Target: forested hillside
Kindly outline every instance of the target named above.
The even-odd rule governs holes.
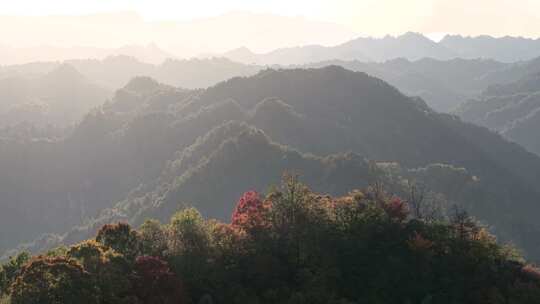
[[[175,1],[168,0],[106,1],[61,0],[0,1],[0,304],[540,304],[540,90],[540,0],[439,0],[295,0],[253,1],[227,0]]]
[[[224,222],[204,219],[196,209],[188,208],[177,212],[164,224],[155,220],[147,220],[137,230],[124,223],[104,225],[93,238],[69,247],[58,247],[42,255],[31,257],[26,253],[21,253],[0,267],[0,295],[3,303],[221,303],[470,303],[480,304],[515,303],[535,303],[540,301],[540,270],[522,261],[511,248],[498,245],[492,235],[461,211],[456,211],[448,221],[435,220],[410,212],[411,208],[404,200],[373,187],[354,191],[338,198],[312,192],[293,177],[286,177],[282,184],[264,195],[251,191],[244,193],[230,211],[231,217]]]
[[[193,59],[186,60],[170,59],[158,64],[143,63],[132,57],[124,56],[114,56],[99,60],[70,60],[63,63],[74,68],[87,79],[109,89],[117,89],[123,86],[131,79],[138,76],[149,76],[164,84],[190,89],[206,88],[233,77],[254,75],[267,67],[292,69],[297,68],[320,68],[331,65],[337,65],[353,71],[363,72],[382,79],[394,86],[407,95],[422,97],[430,107],[437,111],[448,112],[455,110],[463,101],[477,97],[491,85],[506,85],[517,81],[533,73],[540,73],[539,59],[515,63],[504,63],[489,59],[468,59],[458,58],[447,60],[424,58],[413,60],[399,58],[381,62],[369,62],[358,60],[338,60],[333,58],[313,60],[309,64],[291,65],[278,65],[274,63],[267,65],[244,64],[223,58]],[[0,79],[13,77],[26,78],[34,78],[42,76],[60,67],[62,62],[41,62],[35,63],[0,67]]]
[[[463,123],[456,117],[434,112],[420,99],[407,97],[380,79],[332,66],[320,69],[266,70],[252,77],[235,78],[204,90],[177,89],[144,77],[135,78],[102,107],[88,115],[66,139],[19,142],[7,141],[3,147],[2,166],[3,218],[1,224],[9,228],[15,221],[26,224],[15,233],[2,229],[3,249],[12,248],[22,241],[28,241],[39,236],[38,231],[58,234],[45,236],[27,247],[36,250],[50,247],[62,242],[71,244],[89,237],[103,224],[121,219],[137,225],[150,216],[164,221],[178,207],[194,205],[206,216],[226,218],[232,201],[247,187],[260,191],[278,180],[284,170],[297,171],[314,190],[342,196],[350,188],[360,188],[382,180],[392,192],[408,196],[412,185],[425,184],[428,192],[445,206],[458,205],[491,226],[491,230],[504,242],[512,241],[534,260],[539,256],[540,247],[535,237],[538,228],[535,213],[539,196],[535,186],[539,183],[540,159],[486,129]]]
[[[523,77],[518,81],[506,84],[493,85],[487,88],[479,98],[468,101],[459,107],[456,112],[459,115],[465,120],[470,121],[476,124],[485,126],[499,132],[507,138],[521,145],[530,151],[540,155],[540,140],[536,133],[540,124],[540,73],[536,72]]]

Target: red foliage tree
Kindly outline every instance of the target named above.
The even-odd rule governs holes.
[[[267,215],[270,208],[269,204],[261,200],[258,193],[254,191],[250,191],[243,194],[233,212],[232,217],[232,226],[248,231],[252,231],[258,229],[265,228],[270,224],[267,220]]]
[[[187,302],[183,286],[178,278],[170,269],[167,263],[158,257],[148,256],[141,256],[136,259],[132,281],[134,292],[142,303],[155,304],[179,304]]]
[[[531,265],[526,265],[521,268],[521,274],[527,278],[531,280],[533,280],[537,282],[540,282],[540,269]]]
[[[406,202],[397,197],[394,197],[389,201],[384,204],[384,209],[390,218],[394,219],[398,221],[402,221],[406,219],[409,213],[409,209]]]

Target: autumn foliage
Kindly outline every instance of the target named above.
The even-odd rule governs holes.
[[[40,256],[33,259],[26,265],[22,269],[20,274],[11,287],[11,298],[13,304],[69,303],[78,303],[85,304],[98,303],[96,297],[97,291],[95,286],[92,282],[90,274],[76,261],[62,257],[49,258]]]
[[[499,245],[486,228],[479,225],[464,212],[458,212],[448,221],[429,221],[411,216],[407,202],[378,188],[370,188],[340,197],[316,194],[293,179],[287,179],[281,187],[265,196],[252,191],[242,194],[233,211],[230,224],[206,219],[195,209],[188,208],[173,215],[169,223],[162,224],[154,220],[148,221],[137,230],[125,223],[106,225],[99,231],[95,240],[90,240],[28,260],[23,256],[4,265],[0,276],[6,299],[16,304],[79,303],[133,303],[137,304],[228,303],[386,303],[499,304],[540,303],[540,269],[526,263],[509,247]]]
[[[148,304],[168,304],[185,303],[186,300],[182,284],[176,275],[171,270],[166,262],[157,257],[147,256],[141,256],[136,259],[134,267],[134,272],[132,278],[134,292],[141,303]]]
[[[250,191],[243,194],[239,200],[233,212],[232,217],[231,224],[236,227],[247,231],[251,231],[257,229],[263,229],[268,228],[269,223],[267,219],[270,206],[269,202],[264,202],[256,191]]]

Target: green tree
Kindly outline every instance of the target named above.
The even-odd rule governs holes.
[[[98,293],[90,274],[77,262],[73,260],[61,257],[54,258],[42,257],[37,257],[23,267],[21,273],[14,282],[11,288],[11,298],[12,304],[53,304],[70,303],[93,304],[99,304]]]
[[[167,248],[167,230],[163,227],[159,221],[155,220],[146,220],[139,229],[139,233],[141,244],[142,255],[151,256],[156,256],[163,257]]]
[[[127,258],[133,261],[141,251],[141,245],[137,231],[133,230],[129,224],[125,223],[118,223],[116,224],[108,224],[103,226],[98,232],[96,237],[96,241],[104,245],[113,249]]]
[[[207,224],[197,210],[193,208],[189,208],[178,212],[172,216],[168,229],[169,231],[168,259],[173,270],[184,278],[184,282],[189,291],[192,296],[197,297],[201,296],[207,288],[208,280],[208,274],[210,270],[209,258],[210,256],[210,230]]]
[[[78,261],[91,276],[97,290],[96,296],[98,296],[100,303],[129,303],[131,288],[129,274],[132,270],[130,263],[124,256],[94,240],[89,240],[71,247],[67,254],[68,258]]]
[[[8,289],[15,279],[20,273],[24,265],[29,261],[31,257],[29,253],[25,251],[18,253],[15,257],[11,257],[8,262],[0,266],[0,296],[7,293]]]

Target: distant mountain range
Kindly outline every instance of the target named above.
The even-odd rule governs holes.
[[[60,62],[37,62],[33,63],[0,67],[0,78],[15,77],[33,78],[42,76],[63,65],[69,65],[90,80],[112,90],[122,87],[134,77],[139,76],[150,76],[163,83],[190,89],[207,87],[235,76],[247,76],[252,75],[265,68],[261,66],[248,65],[231,61],[225,58],[195,59],[184,60],[176,59],[168,59],[158,64],[154,64],[143,62],[132,56],[118,55],[120,56],[110,56],[103,59],[77,59]]]
[[[534,39],[519,37],[512,37],[508,36],[497,38],[489,36],[465,37],[458,35],[446,35],[438,44],[452,51],[455,56],[462,58],[487,58],[497,60],[503,62],[513,62],[532,59],[540,56],[540,39]]]
[[[125,86],[133,77],[145,75],[153,77],[163,83],[190,89],[204,88],[233,77],[254,75],[263,67],[235,63],[227,59],[187,60],[179,60],[169,59],[157,65],[142,62],[132,57],[122,56],[114,56],[103,59],[71,60],[63,62],[41,62],[0,67],[0,128],[11,127],[9,134],[33,132],[49,127],[62,129],[79,122],[91,109],[101,106],[112,97],[112,93],[118,88]]]
[[[30,63],[34,62],[61,61],[76,59],[95,59],[100,60],[108,57],[121,55],[133,57],[142,62],[154,64],[161,64],[167,59],[173,59],[175,56],[161,49],[156,44],[150,44],[145,46],[141,45],[129,45],[117,48],[80,47],[61,47],[42,45],[44,46],[26,47],[12,47],[0,45],[0,65],[9,65]]]
[[[540,40],[520,37],[496,37],[486,36],[466,37],[458,35],[447,35],[440,41],[436,42],[419,33],[407,32],[402,35],[377,38],[363,36],[341,25],[302,18],[239,11],[208,18],[185,21],[147,21],[134,12],[125,12],[79,16],[28,16],[24,17],[0,16],[0,64],[16,64],[43,61],[77,59],[101,59],[113,55],[123,55],[132,56],[144,62],[159,64],[168,58],[217,57],[223,56],[242,63],[265,65],[305,64],[330,60],[358,60],[364,62],[382,62],[398,58],[403,58],[414,61],[424,58],[443,60],[458,58],[467,59],[490,59],[502,62],[514,62],[533,59],[540,56]]]
[[[463,101],[474,98],[491,85],[514,83],[528,75],[540,72],[540,58],[516,63],[506,63],[485,59],[461,59],[439,60],[426,58],[418,60],[396,59],[383,62],[364,62],[356,60],[331,60],[302,65],[270,66],[274,68],[316,68],[331,65],[338,65],[354,71],[364,72],[387,81],[408,95],[421,97],[435,110],[445,112],[452,111]],[[113,90],[123,86],[132,78],[138,76],[149,76],[162,83],[188,89],[205,88],[236,76],[251,76],[269,67],[269,66],[238,63],[224,58],[194,59],[187,60],[169,59],[159,64],[144,63],[133,57],[125,56],[113,56],[100,60],[69,60],[64,62],[74,68],[87,79],[102,87]],[[13,77],[26,78],[40,77],[61,66],[63,62],[38,62],[34,63],[0,67],[0,79]]]
[[[525,147],[530,151],[540,155],[540,136],[538,136],[538,130],[540,130],[540,72],[527,75],[516,82],[505,84],[493,85],[487,88],[479,97],[470,100],[460,106],[456,112],[463,120],[487,127],[502,134],[507,138]]]
[[[333,45],[352,38],[358,34],[342,25],[312,20],[301,17],[292,17],[242,11],[235,11],[212,17],[180,21],[175,20],[155,21],[146,20],[135,12],[100,13],[81,16],[0,16],[0,30],[1,44],[13,46],[32,46],[51,45],[61,49],[49,49],[56,53],[68,52],[63,48],[77,46],[90,46],[102,49],[118,48],[124,45],[147,45],[155,43],[175,57],[188,58],[204,53],[219,53],[243,45],[259,51],[265,51],[275,48],[313,43],[324,45]],[[51,54],[39,54],[34,52],[35,57],[26,62],[33,62]],[[62,60],[71,59],[86,59],[86,57],[63,57]],[[149,62],[160,63],[159,56]],[[117,55],[135,55],[130,53],[121,53]],[[0,62],[6,64],[6,60]]]
[[[399,58],[403,58],[414,61],[425,58],[444,60],[459,58],[464,59],[490,59],[502,62],[514,62],[532,59],[540,55],[540,40],[517,37],[508,37],[496,38],[488,36],[468,37],[449,35],[445,36],[440,42],[436,42],[418,33],[409,32],[399,36],[388,36],[381,38],[362,37],[334,46],[327,47],[318,45],[311,45],[277,49],[267,53],[257,54],[244,47],[232,50],[223,54],[223,56],[239,62],[258,64],[279,64],[283,65],[296,64],[305,64],[322,61],[333,60],[355,60],[365,62],[382,62]]]
[[[11,127],[23,124],[27,124],[39,129],[45,128],[49,126],[64,128],[79,122],[89,110],[102,104],[111,96],[112,90],[102,86],[84,76],[72,66],[68,64],[53,64],[41,73],[33,75],[14,72],[7,72],[4,76],[0,71],[0,127]]]

